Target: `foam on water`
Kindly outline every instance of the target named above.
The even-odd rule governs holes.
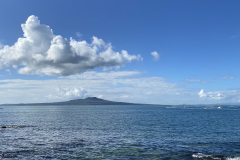
[[[240,160],[240,157],[236,157],[234,158],[226,158],[226,160]]]
[[[208,155],[201,153],[195,153],[197,154],[193,154],[192,157],[195,158],[211,158],[212,156],[213,155]]]
[[[225,158],[214,157],[214,156],[201,153],[197,153],[192,155],[193,158],[202,159],[210,159],[208,158],[216,160],[223,160],[221,159],[226,160],[240,160],[240,157],[236,157],[232,158],[229,157]]]

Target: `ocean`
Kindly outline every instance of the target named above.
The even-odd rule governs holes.
[[[92,160],[96,159],[121,160],[146,160],[151,159],[168,160],[172,159],[181,160],[198,160],[202,159],[206,160],[210,159],[223,160],[236,160],[240,159],[240,108],[236,108],[226,107],[222,109],[182,108],[166,108],[166,106],[145,106],[141,105],[125,106],[108,106],[100,105],[98,106],[3,106],[0,110],[0,159],[87,159]]]

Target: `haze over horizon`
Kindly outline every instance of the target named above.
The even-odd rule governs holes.
[[[184,1],[125,1],[91,1],[34,1],[26,0],[24,1],[2,1],[0,8],[0,104],[9,103],[38,103],[64,101],[89,97],[96,97],[108,100],[122,102],[154,104],[203,104],[240,103],[239,73],[240,49],[240,22],[238,17],[240,1],[192,1],[188,0]]]

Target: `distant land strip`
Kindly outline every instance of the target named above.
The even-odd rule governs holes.
[[[44,103],[28,103],[12,104],[1,104],[0,106],[30,106],[28,105],[35,106],[52,105],[159,105],[157,104],[144,104],[132,103],[118,102],[110,101],[94,97],[89,97],[85,99],[79,99],[67,101],[61,102]],[[168,105],[163,105],[166,106]]]

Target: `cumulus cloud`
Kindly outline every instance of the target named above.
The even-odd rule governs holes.
[[[199,93],[199,97],[203,99],[212,100],[226,100],[239,101],[240,103],[240,91],[239,89],[224,91],[206,92],[208,93],[203,92],[205,91],[204,90],[203,88]]]
[[[32,15],[27,19],[26,23],[21,25],[24,34],[24,38],[19,38],[17,42],[12,46],[5,45],[0,51],[0,66],[1,68],[14,66],[12,65],[18,66],[18,72],[21,74],[25,74],[32,75],[37,74],[42,75],[65,76],[83,72],[87,70],[102,67],[102,68],[106,67],[110,68],[115,67],[120,67],[127,63],[137,60],[142,60],[142,57],[139,55],[130,55],[127,51],[123,50],[121,52],[117,52],[113,51],[111,43],[105,43],[103,40],[93,36],[91,44],[84,41],[77,41],[70,37],[70,42],[65,38],[59,35],[54,35],[52,30],[49,26],[41,24],[36,16]]]
[[[158,61],[160,59],[160,55],[155,51],[153,52],[151,52],[151,54],[154,58],[155,61]]]
[[[205,93],[203,88],[199,93],[199,97],[205,99],[209,99],[220,100],[225,98],[226,97],[219,92],[211,92]]]
[[[58,87],[56,90],[56,92],[47,96],[50,99],[82,99],[87,97],[87,91],[83,88],[70,88],[68,87],[64,88]]]

